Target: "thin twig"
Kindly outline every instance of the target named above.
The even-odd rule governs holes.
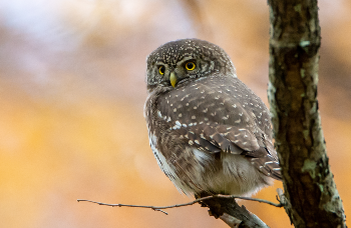
[[[139,205],[119,204],[111,204],[94,201],[91,200],[81,199],[76,200],[79,202],[85,201],[86,202],[95,203],[95,204],[108,206],[115,207],[132,207],[145,208],[149,208],[156,211],[159,211],[167,215],[169,214],[161,209],[165,209],[174,208],[180,207],[189,206],[199,202],[205,201],[209,199],[216,198],[234,198],[253,201],[264,203],[277,207],[281,207],[284,205],[280,203],[274,203],[266,200],[247,197],[238,196],[232,195],[222,195],[218,194],[220,195],[216,195],[199,198],[193,201],[186,203],[182,204],[178,204],[167,206],[151,206]]]
[[[231,195],[224,195],[218,194],[220,195],[215,195],[210,197],[217,198],[235,198],[245,200],[254,201],[262,203],[264,203],[277,207],[281,207],[285,206],[283,204],[279,202],[280,203],[274,203],[270,201],[267,200],[254,198],[246,197]],[[205,196],[204,198],[206,198]]]

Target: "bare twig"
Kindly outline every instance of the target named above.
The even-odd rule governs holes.
[[[262,199],[253,198],[249,197],[245,197],[232,195],[224,195],[218,194],[220,195],[215,195],[211,197],[216,198],[227,198],[240,199],[245,200],[254,201],[262,203],[264,203],[277,207],[281,207],[285,206],[283,204],[279,202],[280,203],[275,203]],[[206,198],[205,196],[204,198]]]
[[[281,207],[284,205],[280,203],[274,203],[266,200],[247,197],[238,196],[232,195],[222,195],[218,195],[208,196],[196,199],[196,200],[186,203],[182,204],[178,204],[167,206],[150,206],[140,205],[120,204],[111,204],[94,201],[91,200],[81,199],[76,200],[79,202],[86,202],[95,203],[95,204],[108,206],[115,207],[132,207],[145,208],[149,208],[156,211],[159,211],[167,215],[168,215],[168,213],[164,211],[163,210],[163,209],[167,209],[181,207],[188,206],[211,199],[217,198],[230,199],[236,199],[234,198],[240,199],[254,201],[268,204],[277,207]]]

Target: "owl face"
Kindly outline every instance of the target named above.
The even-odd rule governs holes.
[[[235,75],[235,69],[228,55],[218,46],[203,40],[193,39],[183,39],[169,42],[160,47],[150,54],[147,60],[147,87],[150,92],[157,88],[163,91],[171,90],[177,87],[184,85],[190,81],[198,78],[216,74],[221,75]]]

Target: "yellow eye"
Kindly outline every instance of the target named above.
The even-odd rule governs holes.
[[[164,66],[160,66],[158,69],[159,69],[159,74],[162,75],[165,73],[165,67]]]
[[[186,70],[190,71],[194,70],[196,66],[194,62],[187,62],[185,65]]]

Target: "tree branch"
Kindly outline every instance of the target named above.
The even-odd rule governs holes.
[[[198,203],[205,207],[210,207],[210,215],[221,219],[225,222],[231,227],[235,227],[235,224],[239,223],[242,228],[254,227],[261,228],[267,228],[268,226],[264,223],[255,215],[248,211],[244,206],[240,206],[236,203],[235,199],[239,199],[259,202],[268,204],[277,207],[282,207],[284,206],[281,202],[275,203],[266,200],[230,195],[222,195],[218,195],[204,196],[188,203],[171,205],[169,206],[149,206],[141,205],[119,204],[111,204],[94,201],[91,200],[81,199],[76,200],[79,202],[87,202],[94,203],[100,205],[115,207],[128,207],[147,208],[151,209],[155,211],[159,211],[167,215],[169,214],[163,210],[167,209],[188,206]]]
[[[297,227],[346,227],[342,203],[333,179],[333,175],[330,170],[318,109],[317,93],[319,50],[321,40],[318,13],[317,0],[306,1],[302,0],[290,0],[286,1],[274,0],[268,0],[270,8],[271,35],[270,40],[270,52],[269,75],[270,80],[268,96],[271,108],[276,144],[282,170],[285,193],[288,202],[285,208],[292,222]]]
[[[77,202],[87,202],[94,203],[100,205],[115,207],[129,207],[148,208],[154,210],[158,210],[174,208],[188,206],[198,203],[203,202],[207,200],[216,198],[227,199],[240,199],[244,200],[260,202],[260,203],[264,203],[277,207],[283,207],[284,205],[280,203],[273,203],[273,202],[262,199],[258,199],[254,198],[246,197],[231,195],[225,195],[217,194],[219,195],[214,195],[210,196],[202,197],[195,200],[187,203],[171,205],[167,206],[150,206],[140,205],[120,204],[111,204],[94,201],[85,199],[77,199]]]

